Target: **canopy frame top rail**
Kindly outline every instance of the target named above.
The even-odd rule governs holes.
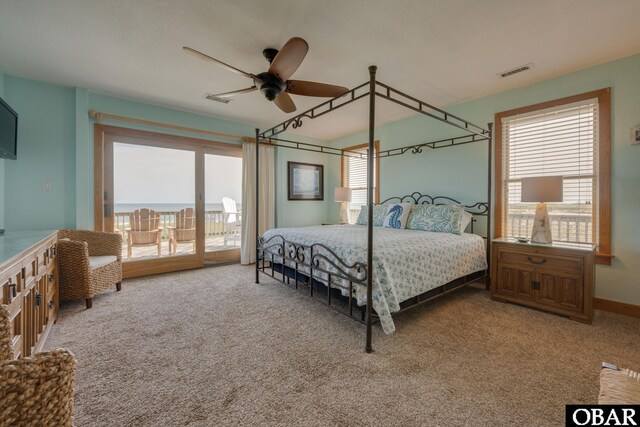
[[[421,153],[424,148],[436,149],[490,140],[491,136],[491,131],[453,114],[406,94],[383,83],[375,81],[374,96],[385,99],[421,114],[460,129],[466,133],[464,135],[431,141],[380,151],[376,157],[389,157],[404,154],[409,151],[413,154]],[[304,119],[315,119],[363,98],[372,93],[369,81],[355,87],[345,94],[327,101],[286,120],[271,128],[259,133],[260,142],[273,146],[351,157],[366,158],[366,153],[345,150],[312,143],[301,142],[283,138],[277,136],[290,128],[295,129],[302,127]]]

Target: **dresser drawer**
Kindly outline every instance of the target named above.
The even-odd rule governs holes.
[[[498,262],[521,266],[545,268],[577,274],[581,274],[583,270],[583,258],[565,257],[554,255],[550,255],[542,253],[499,250]]]
[[[15,264],[8,268],[1,273],[0,274],[0,304],[9,305],[14,299],[18,298],[24,286],[23,284],[21,264]]]

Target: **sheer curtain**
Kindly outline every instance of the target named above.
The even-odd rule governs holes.
[[[253,139],[246,138],[243,142],[243,174],[242,184],[243,188],[242,203],[242,210],[243,214],[242,229],[241,264],[250,264],[256,262],[256,231],[255,208],[255,163],[256,145]],[[275,178],[274,148],[269,146],[261,145],[259,156],[260,168],[259,199],[260,230],[261,234],[265,231],[274,227],[275,209],[274,199],[275,193],[274,176]]]

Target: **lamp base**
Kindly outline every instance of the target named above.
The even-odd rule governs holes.
[[[547,205],[544,203],[539,203],[536,208],[533,228],[531,238],[531,243],[538,243],[549,244],[553,242],[552,235],[551,226],[547,208]]]
[[[341,202],[340,212],[339,223],[342,224],[348,224],[349,222],[349,207],[348,209],[349,202],[345,201]]]

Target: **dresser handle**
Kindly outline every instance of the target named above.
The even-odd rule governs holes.
[[[52,299],[48,304],[48,308],[51,309],[52,309],[54,305],[54,301]]]
[[[536,261],[530,256],[528,256],[527,259],[529,262],[537,265],[541,265],[545,263],[546,263],[547,260],[543,258],[541,261]]]
[[[11,290],[9,294],[10,295],[10,299],[16,298],[17,296],[17,284],[13,283],[9,283],[8,288]]]
[[[49,274],[48,279],[50,282],[54,280],[55,276],[53,274]]]

